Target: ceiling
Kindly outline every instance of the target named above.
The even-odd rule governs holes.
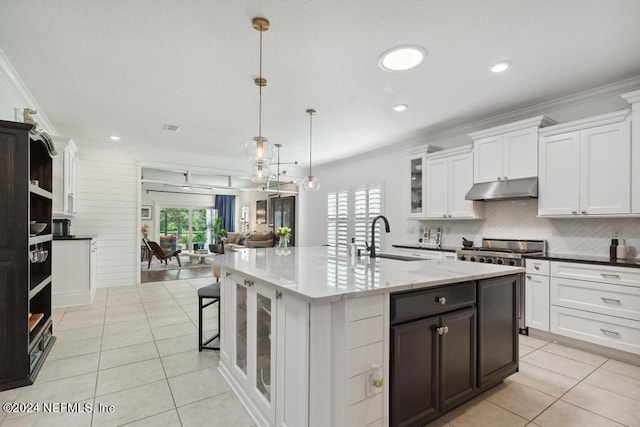
[[[626,0],[456,0],[315,0],[198,0],[22,1],[0,0],[0,46],[58,134],[73,137],[79,146],[115,146],[139,159],[146,152],[177,166],[195,166],[245,173],[244,144],[258,133],[258,89],[252,81],[258,75],[259,33],[252,28],[251,19],[260,15],[270,20],[271,28],[264,35],[263,75],[269,82],[263,93],[263,135],[282,146],[282,161],[301,160],[303,169],[308,165],[309,119],[304,110],[313,106],[318,112],[313,121],[313,164],[321,164],[394,144],[418,140],[428,133],[640,75],[640,1]],[[377,65],[380,55],[389,48],[405,44],[423,46],[429,57],[413,71],[391,73],[383,71]],[[488,71],[489,65],[507,59],[513,68],[498,76]],[[391,108],[398,103],[408,104],[408,110],[399,114]],[[165,124],[182,126],[178,133],[162,130]],[[107,138],[114,134],[122,138],[116,143]]]

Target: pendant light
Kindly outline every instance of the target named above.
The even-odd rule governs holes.
[[[309,176],[305,177],[302,183],[302,187],[304,191],[318,191],[320,184],[318,178],[312,175],[312,117],[317,111],[313,109],[307,109],[306,112],[309,116],[310,125],[309,140]]]
[[[245,156],[249,162],[253,164],[250,171],[251,178],[254,182],[263,183],[267,181],[271,175],[268,166],[273,161],[273,145],[269,143],[267,138],[262,135],[262,88],[267,85],[267,80],[262,77],[262,34],[269,29],[269,21],[264,18],[254,18],[252,22],[253,28],[260,32],[259,67],[259,77],[253,81],[259,88],[259,130],[258,135],[245,144]]]

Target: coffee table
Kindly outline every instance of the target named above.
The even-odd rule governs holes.
[[[209,252],[205,253],[199,253],[190,251],[188,252],[183,252],[180,254],[186,255],[190,258],[190,262],[195,263],[195,259],[198,259],[198,264],[204,264],[206,258],[213,258],[213,257],[218,254]]]

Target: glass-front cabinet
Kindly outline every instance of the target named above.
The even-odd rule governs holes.
[[[409,165],[408,181],[407,183],[409,190],[409,217],[418,218],[423,218],[425,215],[424,204],[425,186],[423,170],[425,163],[425,158],[424,154],[417,154],[409,156]]]
[[[236,379],[250,393],[264,415],[271,422],[275,422],[275,379],[276,362],[275,353],[276,349],[275,332],[276,294],[274,289],[236,273],[231,273],[232,284],[226,284],[226,289],[233,289],[233,319],[234,324],[233,331],[234,346],[232,346],[233,374]]]

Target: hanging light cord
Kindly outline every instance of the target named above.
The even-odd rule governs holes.
[[[309,156],[310,160],[309,165],[309,176],[312,176],[312,120],[313,112],[309,110],[310,122],[310,126],[309,145],[310,145],[309,150]]]
[[[262,89],[263,85],[262,74],[262,66],[263,46],[262,39],[264,30],[262,24],[260,24],[260,35],[259,58],[259,84],[258,82],[259,90],[259,131],[258,136],[262,138]]]

